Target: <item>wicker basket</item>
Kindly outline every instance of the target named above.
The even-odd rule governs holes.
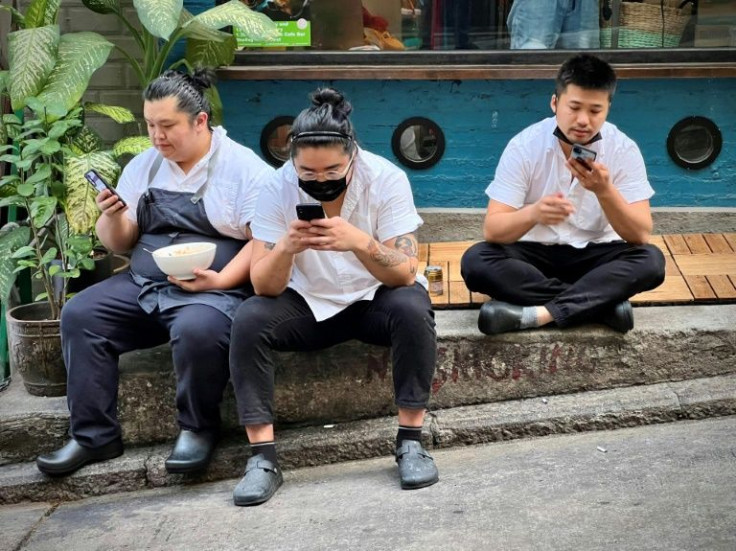
[[[665,0],[663,7],[660,0],[644,0],[644,2],[622,2],[620,12],[618,48],[630,48],[675,47],[679,46],[682,34],[691,16],[691,6],[679,10],[680,0]],[[610,48],[612,43],[612,20],[601,21],[601,48]]]

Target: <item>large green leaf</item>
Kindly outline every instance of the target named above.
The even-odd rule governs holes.
[[[16,273],[14,270],[16,266],[15,260],[11,257],[13,252],[30,241],[30,228],[26,226],[14,226],[0,231],[0,301],[6,303],[16,278]]]
[[[57,23],[59,7],[62,0],[32,0],[27,9],[25,15],[25,24],[26,28],[34,28],[52,25]]]
[[[100,150],[104,147],[104,142],[97,132],[93,130],[88,126],[84,126],[74,138],[70,145],[71,149],[74,154],[82,154]]]
[[[28,98],[38,95],[52,71],[56,61],[58,44],[60,40],[59,33],[59,27],[55,25],[18,31],[8,34],[8,46],[10,73],[9,78],[9,86],[12,110],[20,110],[25,106]]]
[[[168,40],[170,36],[177,27],[183,5],[183,0],[134,0],[133,4],[137,12],[139,18],[144,27],[154,36]]]
[[[136,155],[148,149],[153,145],[147,136],[130,136],[132,137],[127,137],[120,140],[114,145],[112,152],[114,157],[118,158],[124,155]]]
[[[279,34],[273,21],[263,14],[250,9],[238,0],[231,0],[226,3],[210,9],[194,17],[190,25],[196,22],[213,29],[221,29],[230,25],[238,27],[245,35],[259,41],[275,40]]]
[[[37,97],[46,104],[60,104],[69,110],[80,100],[87,88],[92,74],[106,62],[113,45],[100,35],[90,32],[67,33],[60,38],[58,47],[57,62],[43,90]]]
[[[99,214],[95,201],[96,191],[89,183],[83,175],[92,168],[108,183],[113,184],[117,181],[121,168],[109,152],[93,152],[78,156],[68,156],[65,160],[64,174],[67,193],[64,208],[69,224],[73,233],[88,233],[92,231]]]
[[[237,47],[237,42],[234,36],[227,34],[227,39],[221,42],[216,42],[208,40],[199,40],[190,38],[187,42],[186,54],[186,58],[189,63],[194,66],[211,67],[218,67],[232,64],[234,57],[234,53]]]
[[[120,13],[120,6],[118,0],[82,0],[83,4],[88,8],[93,11],[100,14]]]
[[[85,103],[84,109],[96,112],[107,116],[117,122],[122,124],[136,121],[135,115],[128,109],[124,107],[93,103]]]
[[[182,28],[182,37],[187,38],[195,38],[201,40],[210,40],[220,42],[226,39],[229,34],[218,30],[207,27],[197,21],[193,21],[194,17],[188,10],[182,9],[178,26]]]

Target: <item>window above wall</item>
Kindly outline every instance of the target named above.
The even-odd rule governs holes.
[[[568,0],[568,11],[559,10],[564,1],[531,0],[241,0],[248,6],[269,16],[282,30],[281,39],[269,44],[250,43],[242,37],[239,42],[243,49],[236,57],[235,65],[239,67],[289,67],[303,75],[304,66],[409,67],[466,68],[478,65],[526,66],[556,64],[568,57],[571,51],[591,50],[616,64],[705,64],[736,63],[736,0]],[[396,73],[369,75],[364,78],[428,78],[426,69],[420,77]],[[340,78],[332,75],[319,75],[325,78]],[[452,78],[443,73],[437,78]]]

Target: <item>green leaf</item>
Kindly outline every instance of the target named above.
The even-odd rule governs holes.
[[[48,294],[47,292],[43,292],[39,294],[34,298],[34,302],[38,302],[44,300],[46,300],[48,298]],[[39,278],[40,278],[40,274],[36,277]]]
[[[35,248],[29,245],[23,245],[16,249],[11,255],[11,256],[16,259],[20,258],[24,258],[35,255]]]
[[[57,257],[58,251],[55,247],[51,247],[51,248],[47,250],[44,254],[41,259],[40,264],[44,265],[49,263]]]
[[[33,226],[37,228],[42,228],[49,222],[54,215],[57,203],[57,199],[54,197],[37,197],[32,201],[30,214]]]
[[[35,186],[31,183],[26,182],[17,186],[16,190],[17,194],[23,197],[29,197],[33,196],[35,192]]]
[[[25,18],[25,28],[36,28],[56,24],[58,17],[58,12],[61,0],[32,0],[26,11]]]
[[[237,46],[237,42],[234,36],[224,33],[228,38],[221,42],[217,42],[209,40],[200,40],[191,38],[187,40],[186,54],[186,58],[192,66],[213,67],[218,67],[232,64]]]
[[[101,14],[105,14],[120,13],[120,6],[118,0],[82,0],[83,4],[89,9],[97,13]]]
[[[114,145],[112,152],[117,159],[123,155],[136,155],[152,147],[150,139],[146,136],[134,136],[130,137],[127,137],[120,140]]]
[[[9,71],[5,70],[1,71],[0,72],[0,95],[2,95],[6,90],[8,85]]]
[[[77,104],[88,87],[92,74],[105,63],[114,45],[98,34],[89,32],[65,34],[60,38],[58,48],[58,60],[43,90],[38,96],[40,100],[47,104],[57,103],[64,106],[67,111]]]
[[[212,110],[212,125],[216,126],[222,124],[223,120],[223,105],[217,88],[213,86],[205,90],[205,95],[209,102]]]
[[[121,171],[120,167],[109,152],[92,152],[87,154],[76,156],[68,156],[65,160],[64,170],[66,191],[66,197],[64,209],[72,232],[78,234],[88,234],[92,232],[96,221],[100,214],[95,202],[97,192],[89,183],[83,175],[91,169],[96,170],[104,180],[113,185],[117,180]]]
[[[61,150],[61,144],[57,140],[49,139],[46,143],[41,146],[40,151],[45,155],[52,155]]]
[[[177,27],[183,5],[183,0],[134,0],[133,3],[142,24],[153,36],[168,40]]]
[[[9,79],[9,86],[12,110],[21,110],[26,104],[27,98],[38,95],[52,71],[56,61],[57,50],[60,39],[58,25],[27,29],[14,32],[8,35],[8,52],[10,72]]]
[[[124,107],[93,103],[86,103],[84,106],[85,110],[93,111],[107,116],[120,124],[134,122],[136,121],[135,115],[128,109]]]
[[[61,270],[61,266],[58,264],[53,264],[48,268],[49,275],[53,277],[56,274]]]
[[[238,0],[230,0],[229,2],[219,5],[195,16],[191,24],[196,21],[211,29],[221,29],[230,25],[238,27],[246,36],[258,41],[266,41],[278,39],[279,34],[274,22],[264,14],[251,10]]]
[[[6,304],[16,278],[16,272],[15,274],[16,262],[12,257],[15,251],[29,242],[31,235],[30,227],[25,226],[14,226],[13,228],[0,230],[0,301]]]
[[[76,155],[81,155],[85,153],[90,153],[94,151],[98,151],[102,149],[104,144],[102,138],[93,130],[88,126],[84,126],[74,138],[71,144],[72,152]]]
[[[35,171],[33,175],[26,180],[24,185],[30,185],[47,180],[51,177],[51,165],[45,164]],[[18,186],[20,195],[20,186]]]
[[[219,42],[225,40],[229,34],[218,30],[209,28],[197,21],[193,21],[194,17],[188,10],[183,9],[180,16],[179,25],[182,29],[182,37]]]

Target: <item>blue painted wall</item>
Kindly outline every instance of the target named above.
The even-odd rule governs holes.
[[[391,136],[397,124],[411,116],[424,116],[435,120],[444,130],[447,142],[445,155],[440,163],[431,169],[422,171],[407,170],[418,207],[486,207],[484,189],[492,178],[499,156],[509,139],[526,126],[551,114],[549,101],[553,88],[552,81],[527,80],[487,81],[224,81],[218,86],[225,106],[226,127],[232,137],[260,153],[259,139],[262,128],[278,115],[295,115],[308,104],[308,94],[319,86],[328,84],[342,90],[354,105],[353,120],[360,143],[364,148],[397,162],[391,150]],[[657,193],[651,203],[655,206],[719,206],[736,207],[736,79],[620,80],[609,119],[639,144],[647,164],[650,180]],[[666,136],[677,121],[692,114],[708,117],[718,125],[723,135],[723,146],[719,158],[710,166],[698,171],[689,171],[676,166],[666,152]]]

